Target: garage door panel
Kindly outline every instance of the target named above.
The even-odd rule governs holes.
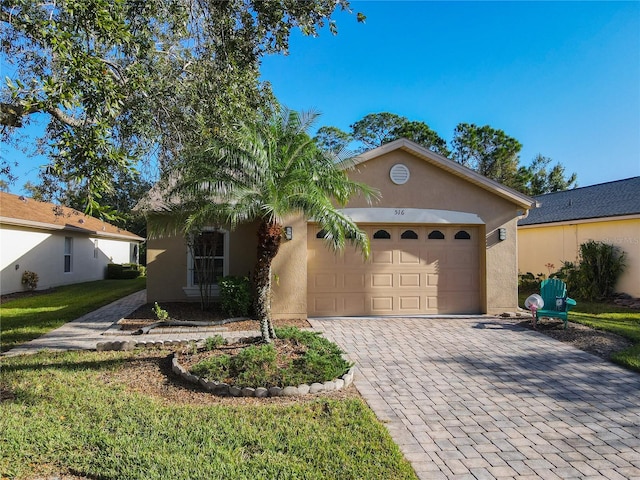
[[[371,274],[371,285],[373,288],[382,287],[393,287],[394,283],[393,282],[393,273],[381,273],[377,274],[373,273],[375,274]]]
[[[410,251],[402,250],[399,251],[399,263],[402,265],[419,265],[423,262],[421,262],[420,248],[414,248]]]
[[[343,303],[344,307],[345,315],[362,315],[367,310],[365,302],[366,301],[364,296],[360,294],[356,295],[347,295],[343,296]]]
[[[376,314],[392,314],[394,310],[394,304],[392,296],[371,296],[371,313]]]
[[[388,265],[393,264],[393,250],[389,250],[385,251],[372,251],[371,258],[371,263],[375,265],[380,264],[386,264]]]
[[[337,298],[332,295],[319,295],[314,297],[313,306],[313,310],[317,312],[318,315],[337,315],[338,310],[337,305]]]
[[[421,273],[402,273],[398,275],[399,279],[398,284],[401,287],[419,287],[421,284]]]
[[[409,313],[407,312],[415,313],[421,311],[421,299],[420,295],[416,295],[412,296],[399,296],[399,310],[403,313]]]
[[[320,291],[324,291],[328,289],[332,290],[338,287],[337,278],[337,274],[333,273],[319,273],[313,275],[313,284],[314,288]]]
[[[366,277],[364,273],[348,273],[343,275],[343,284],[345,291],[361,291],[365,288],[366,282]]]
[[[360,254],[351,247],[341,255],[328,250],[323,241],[316,241],[315,235],[309,235],[308,292],[309,316],[430,314],[447,313],[476,313],[480,311],[480,299],[478,231],[477,227],[436,227],[446,238],[442,240],[427,239],[434,227],[413,225],[407,228],[403,226],[373,226],[364,228],[370,236],[382,229],[390,235],[390,239],[371,239],[371,257],[366,262]],[[459,240],[454,238],[455,234],[463,229],[470,234],[472,240]],[[401,239],[400,235],[410,229],[419,237]]]

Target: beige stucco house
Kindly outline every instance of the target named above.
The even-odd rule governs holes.
[[[621,180],[534,197],[540,202],[540,208],[533,210],[530,215],[519,222],[518,233],[519,240],[518,251],[520,269],[522,273],[530,272],[536,275],[540,273],[549,274],[548,264],[553,264],[552,271],[558,270],[564,261],[576,262],[580,245],[590,240],[599,241],[617,246],[625,252],[626,268],[615,289],[640,298],[640,176]]]
[[[73,209],[0,191],[0,290],[2,294],[18,292],[26,288],[21,282],[23,273],[27,271],[36,273],[39,278],[37,289],[44,289],[64,285],[104,279],[108,263],[138,263],[139,245],[145,240],[132,233]]]
[[[336,254],[328,249],[318,226],[302,218],[292,218],[285,224],[290,237],[284,240],[273,265],[275,277],[272,305],[273,317],[342,316],[498,313],[517,308],[517,221],[537,204],[535,200],[497,183],[405,139],[400,139],[360,155],[355,159],[356,167],[347,171],[350,177],[379,189],[382,199],[373,206],[356,198],[345,210],[371,238],[371,256],[366,262],[352,247]],[[192,266],[198,259],[191,258],[183,237],[164,237],[148,240],[147,263],[147,293],[149,302],[198,300],[198,288]],[[233,231],[220,230],[218,247],[215,253],[216,268],[221,275],[249,275],[255,259],[256,239],[255,225],[245,225]]]

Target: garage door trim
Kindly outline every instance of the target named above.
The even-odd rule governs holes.
[[[466,212],[447,210],[406,208],[400,207],[395,208],[345,208],[340,211],[351,218],[355,223],[375,223],[379,224],[390,223],[399,223],[444,224],[477,225],[484,225],[485,223],[477,214]]]

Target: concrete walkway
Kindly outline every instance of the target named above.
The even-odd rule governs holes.
[[[147,335],[118,335],[111,330],[108,335],[104,335],[113,324],[146,303],[146,290],[142,290],[96,310],[62,326],[38,338],[1,354],[5,356],[31,354],[44,350],[95,350],[98,342],[137,341],[195,340],[209,336],[208,334],[196,330],[192,333],[177,332],[167,333],[155,333]],[[233,336],[244,335],[248,332],[233,332]]]
[[[340,319],[315,319],[310,323],[340,345],[357,364],[355,385],[379,418],[383,421],[421,479],[559,479],[640,479],[640,376],[543,335],[517,326],[513,322],[489,318],[465,319],[378,319],[344,318]]]

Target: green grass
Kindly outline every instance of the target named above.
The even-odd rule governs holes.
[[[51,291],[4,302],[0,307],[0,351],[5,351],[38,337],[62,325],[113,301],[145,288],[146,284],[146,278],[138,278],[130,280],[103,280],[58,287]]]
[[[223,403],[205,406],[173,405],[128,389],[125,385],[113,380],[114,373],[136,357],[138,352],[67,352],[63,353],[43,353],[2,359],[0,385],[3,395],[13,398],[1,402],[0,427],[0,476],[18,479],[29,478],[44,471],[61,474],[68,472],[92,478],[152,479],[416,479],[415,474],[372,411],[359,399],[314,399],[287,405],[271,402],[260,405],[231,405]]]
[[[577,300],[577,305],[569,311],[569,321],[579,323],[596,329],[613,333],[629,339],[635,344],[631,347],[613,355],[612,360],[628,369],[640,372],[640,311],[610,303],[600,302],[590,302],[582,300]],[[519,296],[519,302],[522,307],[525,299],[533,292],[522,292]]]

